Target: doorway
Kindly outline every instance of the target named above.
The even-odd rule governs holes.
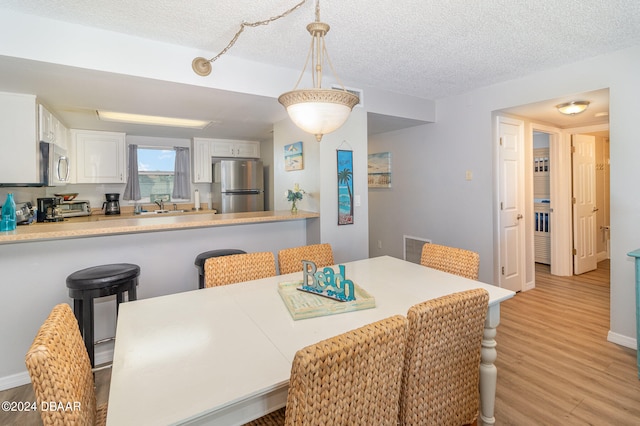
[[[550,221],[551,214],[550,171],[550,134],[534,130],[532,135],[533,145],[533,199],[534,207],[533,218],[534,262],[543,264],[551,265],[551,235],[553,228]]]
[[[596,268],[597,263],[609,258],[609,140],[608,125],[591,126],[572,129],[559,129],[532,123],[532,161],[531,170],[532,176],[533,208],[532,219],[534,254],[534,262],[550,265],[551,275],[567,276],[583,273]],[[591,153],[586,161],[586,169],[579,183],[576,162],[580,157],[575,147],[583,139],[592,144]],[[576,207],[582,204],[586,214],[581,218],[576,215]],[[589,203],[580,202],[590,190]],[[590,255],[589,267],[585,267],[585,260],[587,251]],[[588,243],[578,241],[577,236],[586,239],[589,234]],[[577,253],[573,254],[574,247]]]
[[[604,89],[571,97],[593,99],[591,113],[570,117],[559,117],[556,122],[556,116],[561,116],[554,106],[565,101],[567,97],[552,99],[534,104],[496,111],[496,116],[504,116],[520,120],[524,123],[525,135],[523,142],[525,150],[525,189],[521,196],[526,200],[524,216],[525,230],[525,237],[521,243],[525,254],[525,267],[522,289],[526,290],[535,287],[536,244],[535,239],[536,225],[539,232],[545,232],[548,241],[543,253],[538,253],[538,261],[544,255],[544,263],[550,264],[552,275],[568,276],[573,275],[573,200],[572,155],[571,135],[580,133],[607,132],[607,135],[601,135],[603,142],[608,144],[608,89]],[[609,245],[608,210],[608,145],[601,150],[602,154],[596,162],[598,194],[603,193],[602,212],[598,211],[597,230],[598,261],[607,258]],[[534,172],[536,167],[544,171],[547,160],[548,176],[538,176],[549,183],[549,189],[537,195]],[[498,225],[496,229],[496,262],[494,272],[496,282],[500,282],[501,260],[499,256],[501,252]],[[549,140],[544,144],[549,148],[548,157],[534,152],[534,133],[536,138],[542,137]],[[496,181],[499,181],[499,160],[496,164]],[[497,211],[495,223],[499,224],[499,214]],[[536,158],[542,158],[541,163],[536,164]],[[496,128],[495,135],[500,131]],[[499,211],[499,202],[496,207]]]

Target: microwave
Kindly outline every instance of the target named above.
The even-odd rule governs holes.
[[[45,186],[62,186],[69,183],[70,167],[70,162],[65,149],[52,143],[40,142],[40,181]]]
[[[70,217],[87,216],[91,215],[91,209],[89,201],[77,200],[72,200],[74,201],[63,202],[58,206],[61,212],[62,216],[66,218]]]

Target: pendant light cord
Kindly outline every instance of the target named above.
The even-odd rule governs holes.
[[[274,21],[287,16],[305,4],[307,0],[302,0],[302,1],[286,11],[281,14],[272,17],[266,20],[259,21],[253,22],[242,22],[239,29],[235,35],[231,40],[227,46],[219,53],[208,61],[213,62],[215,61],[229,50],[233,46],[240,36],[246,27],[255,27],[263,25],[267,25]]]

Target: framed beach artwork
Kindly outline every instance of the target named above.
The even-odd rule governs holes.
[[[353,185],[353,152],[345,150],[337,150],[337,170],[338,192],[338,225],[354,224]]]
[[[303,149],[302,140],[294,143],[286,145],[284,147],[285,171],[303,170]]]
[[[381,153],[368,154],[368,184],[369,188],[391,188],[391,152],[381,152]]]

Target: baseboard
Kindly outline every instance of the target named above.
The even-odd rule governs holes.
[[[636,339],[616,333],[609,331],[607,337],[607,341],[626,347],[636,350],[638,349],[637,344],[637,339]]]
[[[535,288],[535,280],[533,281],[525,282],[524,285],[523,291],[527,291]]]
[[[601,262],[601,261],[609,259],[609,253],[606,251],[602,252],[598,252],[596,256],[597,256],[597,262]]]
[[[2,391],[16,387],[25,385],[31,383],[30,377],[26,368],[24,371],[8,376],[0,377],[0,391]],[[96,351],[95,355],[96,365],[111,363],[113,359],[113,349],[111,348],[109,349],[105,349],[100,351]]]
[[[2,391],[30,383],[30,378],[28,373],[25,369],[24,371],[19,373],[4,377],[0,377],[0,391]]]

